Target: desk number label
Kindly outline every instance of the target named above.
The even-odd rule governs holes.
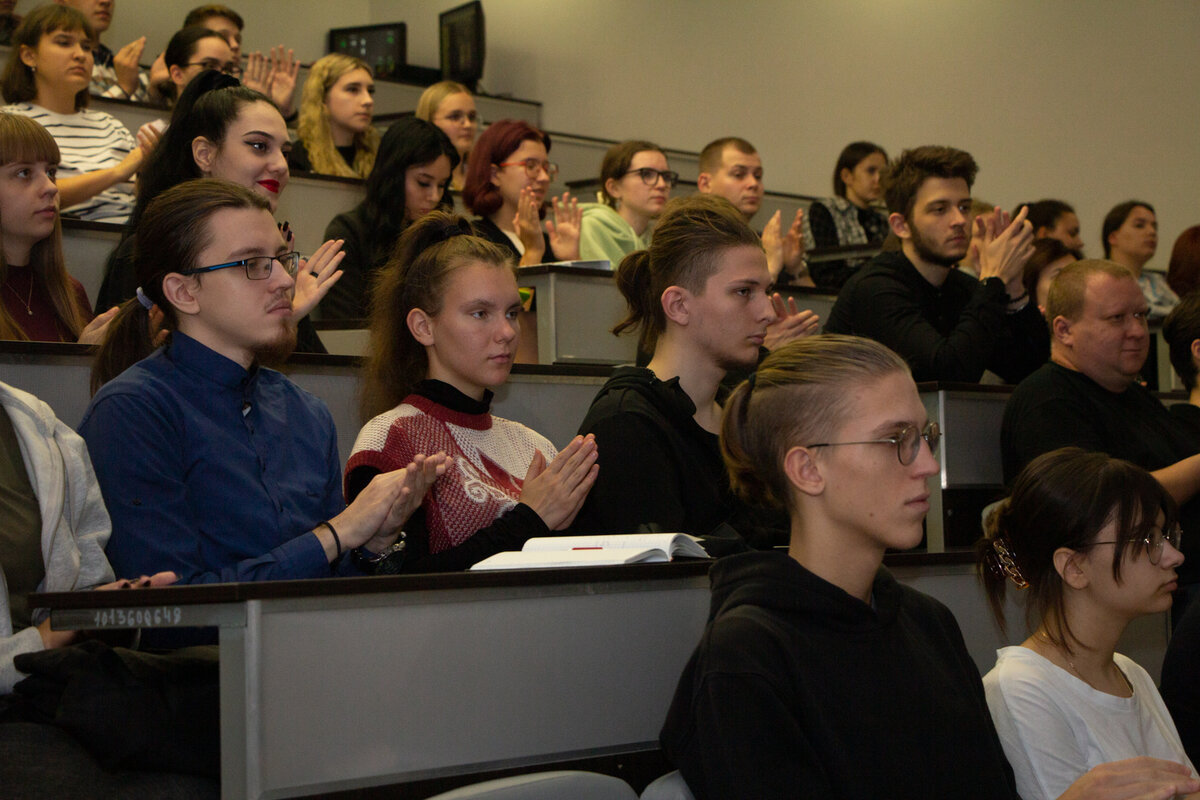
[[[97,610],[94,617],[94,624],[96,628],[113,627],[154,627],[180,624],[182,617],[181,607],[168,607],[117,609],[109,609]]]

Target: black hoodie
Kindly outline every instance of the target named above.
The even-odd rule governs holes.
[[[784,553],[737,554],[715,563],[710,574],[713,596],[708,628],[683,673],[661,735],[662,745],[699,800],[738,798],[1016,798],[1015,785],[988,711],[979,675],[951,612],[937,601],[899,583],[882,566],[875,579],[871,607],[810,572]]]

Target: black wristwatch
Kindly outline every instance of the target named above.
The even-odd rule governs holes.
[[[403,566],[406,547],[406,534],[402,531],[395,542],[379,553],[372,553],[361,547],[355,548],[351,555],[354,564],[365,573],[375,575],[398,574]]]

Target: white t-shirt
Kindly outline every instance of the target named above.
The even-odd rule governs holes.
[[[997,664],[983,679],[987,702],[1004,750],[1015,774],[1018,793],[1025,800],[1059,797],[1078,777],[1099,764],[1141,756],[1150,756],[1185,764],[1196,773],[1184,750],[1176,728],[1148,672],[1119,652],[1113,658],[1133,688],[1133,697],[1122,698],[1103,693],[1026,647],[1012,646],[997,650]]]
[[[98,170],[116,166],[136,147],[136,141],[129,131],[119,120],[104,112],[85,109],[69,115],[59,114],[31,103],[26,102],[4,106],[0,111],[19,114],[37,121],[53,136],[61,152],[61,161],[58,172],[60,178],[71,177]],[[125,223],[132,210],[134,199],[132,182],[117,184],[79,204],[63,209],[65,215],[92,221]]]

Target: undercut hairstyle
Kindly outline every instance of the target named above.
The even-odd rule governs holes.
[[[1168,315],[1163,324],[1163,336],[1168,345],[1171,364],[1183,383],[1185,389],[1190,392],[1196,388],[1198,371],[1192,353],[1192,343],[1200,338],[1200,293],[1193,292],[1183,296],[1180,301]]]
[[[522,120],[506,119],[491,124],[477,140],[471,152],[461,194],[465,206],[474,214],[486,218],[498,211],[504,205],[499,188],[492,183],[492,167],[503,163],[527,140],[542,142],[548,154],[551,148],[551,140],[549,135]]]
[[[61,223],[57,213],[51,234],[32,245],[28,264],[33,282],[40,282],[46,291],[60,326],[75,340],[88,322],[86,309],[81,306],[66,268],[62,248]],[[0,166],[12,163],[34,163],[45,162],[52,167],[61,161],[58,145],[46,129],[32,119],[18,114],[0,113]],[[8,312],[4,305],[0,303],[0,339],[17,340],[29,340],[26,332]],[[8,265],[0,248],[0,284],[7,279]]]
[[[883,193],[889,213],[899,213],[911,224],[916,197],[920,187],[928,178],[963,179],[970,190],[979,169],[972,156],[965,151],[943,146],[923,146],[902,152],[899,158],[886,169],[882,178]]]
[[[170,331],[176,330],[178,320],[174,308],[166,299],[162,286],[166,275],[196,267],[199,255],[213,241],[208,220],[217,212],[226,209],[257,209],[269,212],[268,200],[249,189],[220,179],[204,178],[185,182],[163,192],[148,204],[138,225],[134,259],[135,274],[141,291],[163,313],[163,326]],[[133,364],[151,354],[154,349],[149,312],[135,296],[124,303],[108,327],[106,336],[95,357],[91,379],[92,393]],[[194,275],[192,279],[200,283],[203,275]]]
[[[1072,206],[1063,201],[1052,199],[1045,199],[1030,203],[1017,204],[1012,213],[1015,218],[1022,206],[1028,207],[1027,218],[1030,223],[1035,234],[1039,229],[1044,228],[1048,230],[1053,230],[1062,216],[1069,213],[1074,214],[1075,210]]]
[[[1128,200],[1112,208],[1106,215],[1102,224],[1101,235],[1105,258],[1111,258],[1111,245],[1108,240],[1110,235],[1121,228],[1135,208],[1142,207],[1155,214],[1155,209],[1148,203],[1137,200]]]
[[[1114,262],[1096,259],[1086,259],[1067,265],[1058,275],[1052,283],[1047,297],[1046,318],[1053,331],[1053,320],[1060,316],[1070,321],[1077,321],[1082,314],[1087,283],[1093,275],[1106,275],[1118,279],[1126,279],[1137,282],[1131,270]]]
[[[373,77],[373,71],[365,61],[355,57],[338,53],[333,53],[324,56],[313,63],[302,90],[299,112],[298,136],[308,153],[314,173],[364,179],[371,173],[380,140],[380,132],[372,125],[354,135],[355,158],[352,165],[348,165],[336,148],[332,136],[327,98],[329,92],[341,77],[355,70],[363,70]]]
[[[189,65],[196,52],[198,43],[207,38],[215,38],[227,44],[225,37],[218,32],[209,29],[201,25],[191,25],[176,32],[169,41],[164,53],[164,62],[167,67],[177,66],[184,70]],[[173,102],[177,98],[178,88],[173,81],[169,80],[164,82],[160,88]]]
[[[244,29],[244,22],[242,17],[236,12],[227,6],[218,4],[205,4],[192,9],[187,15],[184,21],[184,26],[198,25],[213,17],[220,17],[230,20],[240,32]]]
[[[1082,254],[1077,250],[1069,248],[1058,239],[1043,237],[1033,241],[1033,253],[1026,262],[1023,270],[1022,281],[1025,291],[1031,299],[1036,299],[1037,285],[1041,275],[1050,265],[1067,256],[1071,256],[1078,260],[1082,259]]]
[[[760,238],[747,224],[740,211],[722,196],[699,194],[670,200],[661,216],[648,249],[632,252],[622,260],[615,274],[617,286],[628,304],[627,317],[612,329],[616,336],[628,330],[638,330],[641,350],[652,354],[658,338],[666,329],[667,320],[662,307],[662,295],[668,287],[678,285],[697,295],[702,294],[709,277],[717,272],[722,251],[741,246],[762,247]]]
[[[745,155],[753,155],[757,153],[756,148],[748,141],[739,137],[724,137],[715,140],[706,145],[700,153],[698,165],[699,172],[711,174],[719,170],[723,162],[723,156],[726,148],[731,147]]]
[[[0,92],[7,103],[33,102],[36,98],[37,90],[33,70],[20,59],[20,47],[25,46],[36,51],[42,38],[58,31],[74,33],[81,32],[94,44],[98,42],[95,30],[81,12],[72,7],[50,3],[33,9],[25,16],[12,35],[10,57],[0,77]],[[89,95],[88,86],[74,96],[74,109],[78,111],[87,107]]]
[[[514,270],[512,259],[496,245],[474,235],[470,222],[463,217],[442,211],[434,211],[412,224],[401,237],[387,266],[376,273],[370,297],[370,344],[363,377],[360,411],[363,423],[401,403],[427,375],[429,364],[425,346],[416,340],[408,327],[408,315],[414,309],[421,309],[432,317],[442,310],[445,290],[453,271],[470,264],[484,264],[500,269]]]
[[[660,147],[650,142],[642,140],[629,140],[611,146],[606,152],[601,164],[600,173],[601,194],[603,202],[612,208],[616,208],[617,200],[608,192],[607,185],[608,180],[620,181],[630,169],[634,157],[640,152],[653,151],[665,154]]]
[[[446,98],[458,94],[465,94],[473,96],[470,90],[464,85],[456,81],[445,80],[436,83],[426,88],[419,97],[414,114],[417,118],[429,122],[433,122],[433,118],[441,104]]]
[[[1200,287],[1200,225],[1195,225],[1184,230],[1176,240],[1173,247],[1168,269],[1167,278],[1169,285],[1181,298]]]
[[[1107,526],[1112,525],[1114,545],[1111,568],[1114,581],[1121,583],[1121,561],[1128,555],[1136,559],[1147,554],[1134,551],[1158,524],[1158,514],[1164,515],[1163,532],[1176,525],[1178,512],[1175,501],[1155,478],[1133,463],[1069,446],[1041,455],[1027,465],[1015,480],[1011,495],[994,509],[985,523],[985,535],[976,546],[978,569],[993,613],[1001,629],[1005,629],[1004,601],[1009,577],[1018,577],[1027,583],[1025,610],[1029,631],[1042,625],[1050,641],[1070,654],[1074,644],[1088,645],[1075,638],[1066,619],[1064,605],[1064,583],[1054,564],[1054,552],[1060,548],[1082,551],[1088,549]],[[1002,552],[1009,565],[999,564],[996,557]]]
[[[791,484],[784,470],[784,458],[791,448],[831,439],[853,412],[852,390],[894,374],[911,375],[909,367],[899,355],[874,340],[852,336],[826,334],[795,340],[771,352],[756,369],[753,382],[743,381],[731,394],[724,407],[720,435],[720,448],[733,491],[748,504],[773,506],[794,512]]]
[[[846,185],[840,173],[845,169],[854,170],[861,162],[873,154],[878,153],[882,155],[886,164],[888,156],[885,150],[880,146],[874,143],[866,141],[857,141],[849,144],[842,150],[836,162],[833,174],[833,188],[836,196],[846,198]]]

